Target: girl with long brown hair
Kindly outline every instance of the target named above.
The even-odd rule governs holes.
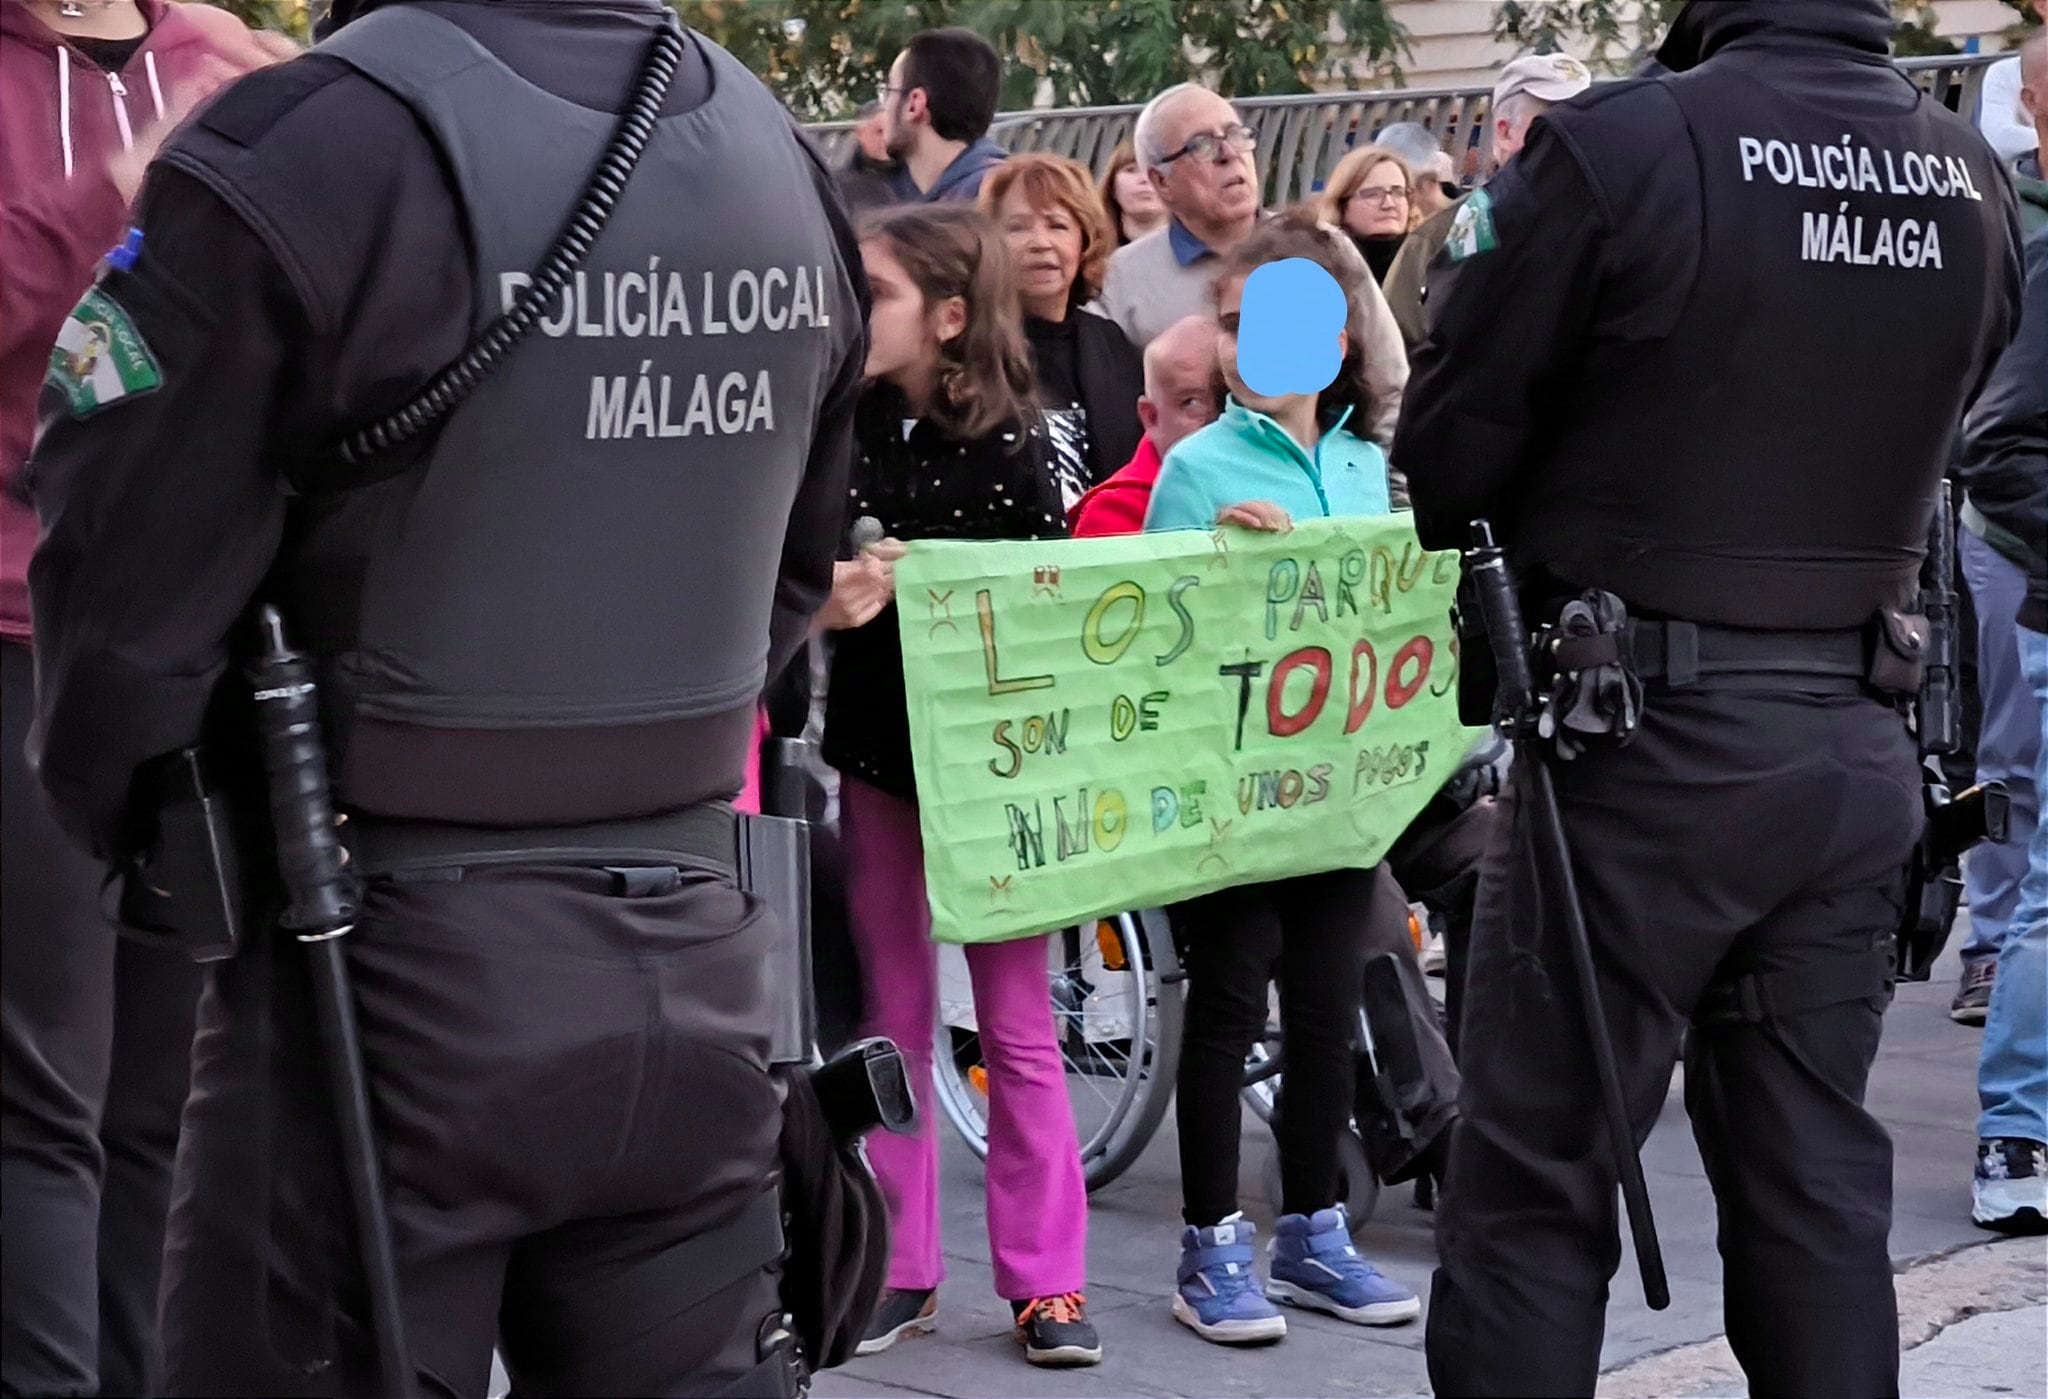
[[[939,203],[891,210],[866,226],[861,248],[873,296],[867,376],[847,518],[872,520],[886,537],[842,569],[826,624],[840,628],[828,695],[823,754],[842,773],[841,808],[849,927],[862,970],[865,1012],[862,1034],[889,1036],[903,1049],[922,1101],[930,1102],[939,972],[926,895],[900,643],[889,569],[902,540],[1043,538],[1064,535],[1061,500],[1048,466],[1010,258],[995,227],[969,207]],[[1046,935],[965,948],[991,1094],[986,1208],[995,1278],[1033,1364],[1093,1364],[1102,1351],[1084,1310],[1087,1202],[1077,1140],[1048,993]],[[927,1112],[915,1138],[877,1134],[867,1149],[890,1208],[893,1247],[888,1287],[860,1350],[868,1355],[932,1327],[942,1275],[934,1114]]]
[[[1148,174],[1137,166],[1134,142],[1127,138],[1118,145],[1100,182],[1099,193],[1111,220],[1117,245],[1122,246],[1166,225],[1169,214]]]

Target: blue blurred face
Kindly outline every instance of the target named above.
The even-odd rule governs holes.
[[[1335,307],[1301,304],[1278,279],[1259,275],[1280,272],[1284,264],[1268,264],[1247,277],[1229,277],[1218,285],[1218,365],[1233,397],[1245,407],[1276,417],[1286,416],[1306,405],[1311,411],[1337,370],[1349,345],[1340,290]],[[1277,383],[1316,384],[1314,389],[1262,393],[1246,380],[1247,367],[1252,381],[1269,390]],[[1304,344],[1302,334],[1312,334],[1318,339],[1334,328],[1334,351]],[[1252,302],[1247,316],[1247,284]],[[1284,345],[1291,353],[1275,354]],[[1337,286],[1324,271],[1333,291]]]

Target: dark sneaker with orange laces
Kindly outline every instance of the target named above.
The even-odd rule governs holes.
[[[1085,1295],[1077,1292],[1011,1303],[1018,1339],[1025,1347],[1026,1359],[1032,1364],[1044,1366],[1086,1366],[1101,1362],[1102,1350],[1097,1332],[1085,1315]]]

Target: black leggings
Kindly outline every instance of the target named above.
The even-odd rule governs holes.
[[[1240,1092],[1245,1057],[1268,1021],[1268,984],[1279,983],[1285,1062],[1285,1106],[1275,1123],[1285,1213],[1308,1214],[1336,1203],[1339,1137],[1352,1115],[1357,1029],[1366,957],[1390,936],[1405,937],[1405,902],[1391,878],[1375,870],[1347,869],[1225,890],[1178,905],[1171,911],[1188,976],[1188,999],[1177,1085],[1177,1115],[1185,1220],[1206,1228],[1236,1212],[1239,1169]]]

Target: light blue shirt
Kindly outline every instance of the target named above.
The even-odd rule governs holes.
[[[1271,501],[1297,519],[1384,515],[1391,511],[1386,457],[1376,444],[1346,431],[1350,411],[1320,439],[1311,455],[1272,417],[1249,409],[1230,399],[1221,417],[1177,444],[1166,458],[1151,497],[1143,527],[1148,531],[1211,528],[1222,509],[1249,501]]]

